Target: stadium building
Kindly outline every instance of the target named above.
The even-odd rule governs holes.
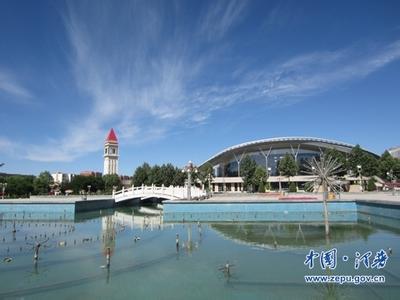
[[[398,147],[396,147],[388,149],[388,152],[395,158],[399,158],[400,160],[400,146]]]
[[[309,176],[300,174],[289,178],[284,176],[280,176],[278,169],[279,160],[283,158],[286,154],[291,154],[301,169],[305,162],[313,157],[318,157],[320,154],[329,149],[335,149],[347,155],[353,150],[354,145],[336,141],[318,138],[308,137],[280,137],[253,141],[233,146],[223,150],[210,158],[202,164],[210,163],[214,166],[214,177],[212,188],[214,192],[235,192],[243,191],[243,181],[240,172],[240,166],[241,162],[246,155],[249,155],[256,163],[264,168],[269,176],[268,179],[273,189],[278,189],[278,184],[283,188],[288,188],[288,182],[296,182],[301,189],[305,183],[313,180],[313,176]],[[363,150],[377,157],[375,153],[365,150]]]

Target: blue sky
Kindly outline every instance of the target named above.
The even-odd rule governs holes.
[[[120,141],[120,173],[131,175],[136,167],[146,161],[152,164],[169,162],[182,167],[189,159],[199,164],[226,147],[256,139],[284,136],[314,136],[357,144],[381,154],[385,149],[399,144],[400,79],[400,1],[118,1],[14,1],[2,0],[0,6],[0,162],[5,162],[1,172],[35,174],[43,170],[71,172],[86,170],[102,170],[102,152],[104,140],[109,128],[114,127]]]

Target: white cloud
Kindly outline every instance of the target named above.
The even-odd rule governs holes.
[[[8,138],[4,137],[0,137],[0,149],[2,152],[6,152],[7,150],[7,152],[11,150],[12,147],[13,149],[13,144]]]
[[[13,97],[12,99],[16,102],[28,102],[28,99],[32,97],[31,93],[24,87],[21,84],[15,77],[14,75],[9,72],[3,71],[5,70],[0,70],[0,92],[4,92]]]
[[[245,13],[245,9],[247,5],[247,2],[243,0],[235,0],[225,1],[219,0],[221,1],[214,1],[212,6],[208,8],[205,14],[200,21],[200,28],[199,32],[203,35],[209,40],[217,39],[221,38],[244,17]]]
[[[66,131],[62,138],[48,141],[40,145],[32,145],[26,150],[25,158],[40,161],[70,161],[85,154],[101,150],[108,127],[115,127],[122,143],[144,143],[167,136],[169,131],[176,126],[199,124],[205,123],[214,111],[245,101],[262,101],[273,104],[292,104],[307,96],[323,92],[327,89],[356,79],[360,79],[378,70],[400,57],[400,41],[395,42],[384,47],[363,51],[351,47],[335,51],[310,53],[290,58],[273,66],[247,70],[242,61],[230,67],[240,71],[240,75],[228,75],[228,80],[211,83],[214,77],[212,65],[226,54],[219,52],[219,45],[209,45],[208,41],[222,38],[244,18],[246,3],[242,1],[215,2],[215,6],[206,12],[200,23],[187,24],[190,28],[180,28],[181,23],[172,28],[165,25],[168,21],[167,15],[175,13],[153,3],[120,2],[125,5],[114,5],[110,2],[99,2],[89,7],[82,0],[75,3],[68,2],[69,12],[65,24],[72,51],[70,58],[77,85],[91,100],[91,111],[82,113]],[[192,40],[193,31],[196,37],[201,40]],[[206,48],[198,46],[208,44]]]

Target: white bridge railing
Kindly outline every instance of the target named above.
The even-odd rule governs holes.
[[[153,186],[147,186],[143,185],[138,187],[134,186],[130,188],[122,188],[122,190],[114,192],[113,195],[115,202],[125,201],[126,200],[138,198],[144,199],[149,198],[162,198],[171,200],[176,199],[188,199],[188,187],[186,186],[182,187],[178,186],[168,186],[170,187],[160,186],[162,187],[151,185]],[[207,195],[206,191],[196,187],[192,186],[190,190],[191,199],[200,199],[206,197]]]

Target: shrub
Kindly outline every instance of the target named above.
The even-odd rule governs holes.
[[[295,183],[293,182],[292,181],[289,185],[289,192],[292,193],[297,192],[297,187]]]
[[[370,191],[375,191],[376,189],[375,182],[374,178],[370,178],[367,183],[367,190]]]

